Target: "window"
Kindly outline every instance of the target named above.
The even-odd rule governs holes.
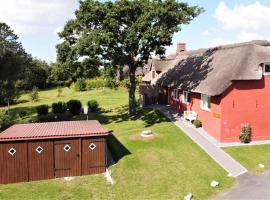
[[[189,93],[188,91],[183,91],[183,103],[189,104],[188,103],[190,102]]]
[[[209,111],[211,110],[211,96],[203,94],[201,94],[201,109]]]
[[[270,64],[264,64],[263,67],[263,74],[266,75],[270,75]]]
[[[156,78],[155,77],[155,71],[152,71],[152,79]]]
[[[174,89],[173,92],[173,100],[178,101],[179,99],[178,89]]]

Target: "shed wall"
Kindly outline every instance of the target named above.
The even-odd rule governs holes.
[[[101,173],[105,172],[106,166],[106,138],[102,137],[88,137],[84,138],[63,139],[49,140],[44,140],[26,141],[22,142],[18,141],[10,142],[0,142],[0,184],[22,182],[47,179],[51,179],[55,177],[59,177],[76,176]],[[10,155],[8,152],[13,147],[16,151],[15,155]],[[91,143],[95,144],[95,148],[92,151],[89,147]],[[64,150],[65,145],[69,145],[71,147],[69,151]],[[43,150],[40,154],[36,150],[40,146]]]

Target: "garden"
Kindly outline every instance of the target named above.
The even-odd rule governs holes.
[[[20,103],[10,106],[10,114],[16,123],[24,121],[30,121],[34,119],[38,119],[37,111],[37,107],[43,105],[48,105],[49,110],[47,115],[54,115],[65,110],[68,114],[68,102],[71,100],[79,100],[84,107],[88,101],[95,102],[96,100],[100,107],[97,112],[89,112],[89,119],[97,119],[109,130],[113,132],[118,141],[122,144],[129,153],[123,157],[114,165],[109,167],[115,185],[106,182],[104,175],[77,177],[71,181],[66,181],[62,179],[40,181],[3,185],[0,186],[0,199],[7,199],[116,199],[181,199],[189,193],[192,193],[196,199],[205,199],[209,198],[223,190],[228,188],[234,183],[234,179],[227,176],[226,172],[173,124],[157,111],[149,109],[141,110],[137,110],[137,115],[129,118],[127,105],[128,95],[125,88],[120,87],[116,90],[107,88],[78,92],[68,88],[62,88],[60,96],[58,88],[41,91],[38,92],[39,100],[34,102],[29,100],[29,93],[23,95],[17,100]],[[151,138],[141,138],[140,133],[144,130],[151,130],[155,136]],[[71,116],[70,120],[86,120],[86,115],[82,113],[76,115],[65,114]],[[216,188],[210,187],[210,182],[215,179],[220,182],[220,186]],[[21,117],[17,114],[24,110],[28,115]],[[115,149],[114,154],[123,154],[122,149]],[[0,109],[6,109],[5,106]],[[47,113],[47,106],[45,109]]]

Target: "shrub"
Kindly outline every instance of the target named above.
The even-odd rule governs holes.
[[[56,121],[55,115],[51,113],[50,114],[44,115],[42,115],[38,116],[37,121],[38,122],[52,122]]]
[[[200,120],[198,119],[197,119],[193,121],[193,125],[197,128],[201,127],[202,124]]]
[[[73,85],[74,92],[75,91],[85,91],[86,89],[86,80],[83,78],[81,78],[77,80]]]
[[[99,105],[97,101],[95,100],[90,100],[87,102],[88,108],[88,112],[98,112],[99,110]]]
[[[37,106],[36,109],[38,116],[47,115],[48,113],[49,108],[48,105],[39,105],[41,106]]]
[[[61,113],[57,114],[49,113],[48,115],[44,115],[38,116],[37,121],[38,122],[49,122],[64,121],[69,121],[72,117],[72,115],[71,114],[67,112],[68,113]]]
[[[58,103],[53,103],[52,106],[52,113],[56,114],[65,113],[67,110],[67,106],[65,102],[56,102]]]
[[[80,114],[82,107],[82,105],[80,101],[78,100],[71,100],[67,102],[67,105],[68,109],[72,115],[76,115]]]
[[[55,121],[69,121],[72,117],[71,113],[67,112],[68,113],[63,113],[55,115],[54,119],[55,117]]]
[[[38,88],[36,87],[34,87],[30,93],[29,96],[30,101],[35,102],[39,100]]]
[[[251,140],[251,128],[249,124],[242,124],[241,126],[241,130],[239,138],[242,143],[249,143]]]
[[[95,78],[97,79],[87,79],[86,82],[86,89],[88,90],[101,88],[106,86],[106,81],[104,79],[100,78]]]
[[[12,122],[11,118],[8,114],[6,110],[0,110],[0,130],[3,130],[7,128],[12,125]]]
[[[20,118],[22,118],[26,116],[27,114],[27,112],[25,111],[20,111],[18,114]]]

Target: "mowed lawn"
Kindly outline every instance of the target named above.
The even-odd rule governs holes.
[[[192,193],[195,199],[207,199],[215,195],[222,190],[229,188],[234,182],[233,178],[227,177],[227,173],[172,123],[168,121],[165,117],[158,112],[148,109],[139,112],[137,116],[133,118],[128,118],[126,105],[128,100],[126,89],[112,90],[96,90],[84,92],[74,92],[66,88],[64,90],[64,97],[56,98],[57,90],[53,89],[48,91],[40,92],[40,101],[36,103],[25,102],[12,107],[14,116],[17,111],[23,109],[28,109],[34,116],[34,110],[32,106],[45,103],[50,104],[53,102],[61,100],[66,101],[70,99],[79,99],[84,103],[91,99],[95,99],[108,111],[90,115],[90,119],[99,119],[108,130],[112,130],[117,139],[121,142],[130,153],[118,161],[116,165],[110,167],[109,169],[115,182],[114,186],[107,183],[103,175],[76,177],[73,181],[67,182],[61,179],[4,185],[0,185],[0,199],[99,199],[120,200],[135,199],[142,200],[152,199],[156,200],[171,199],[183,199],[188,193]],[[154,139],[142,139],[139,134],[143,130],[150,130],[154,132]],[[216,188],[212,188],[209,183],[213,180],[220,181],[220,186]],[[27,95],[20,99],[22,103],[27,100]],[[79,116],[78,119],[86,118],[84,116]]]
[[[250,146],[245,146],[233,147],[225,148],[223,149],[238,161],[250,171],[256,174],[263,172],[270,169],[270,145],[254,145]],[[257,164],[264,164],[265,168],[260,168]]]

